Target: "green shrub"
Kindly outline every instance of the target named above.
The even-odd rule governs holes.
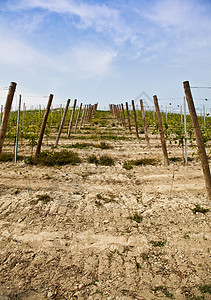
[[[110,157],[106,155],[102,156],[101,156],[98,162],[99,165],[107,166],[111,166],[114,165],[114,160]]]
[[[195,208],[193,209],[192,210],[195,215],[198,211],[199,212],[204,214],[210,211],[208,210],[210,209],[206,209],[202,207],[199,205],[195,205]]]
[[[137,212],[135,212],[133,216],[130,217],[130,219],[137,222],[137,223],[141,223],[141,222],[143,219],[142,215]]]
[[[97,165],[98,164],[98,160],[96,156],[94,155],[90,155],[87,160],[88,160],[89,163],[93,163]]]
[[[14,159],[14,154],[12,153],[2,153],[0,156],[0,161],[4,162],[13,161]]]
[[[123,163],[123,168],[125,168],[127,170],[131,170],[133,167],[130,162],[127,161]]]
[[[81,162],[81,160],[78,154],[72,151],[63,150],[59,152],[49,151],[47,151],[41,152],[38,158],[38,163],[49,166],[58,165],[63,165],[68,164],[75,165]]]

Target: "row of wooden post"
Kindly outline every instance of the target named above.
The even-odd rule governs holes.
[[[206,152],[200,127],[198,121],[196,112],[192,96],[190,86],[188,81],[184,81],[183,84],[184,89],[191,119],[195,135],[200,157],[205,180],[205,184],[207,192],[208,198],[211,201],[211,178],[209,164]],[[1,155],[11,108],[13,99],[17,84],[15,82],[11,82],[8,93],[1,122],[0,131],[0,155]],[[128,108],[128,104],[126,101],[127,120],[129,124],[126,124],[124,108],[123,104],[120,105],[110,104],[110,110],[126,129],[127,125],[131,133],[131,128],[130,117]],[[168,155],[166,145],[158,101],[157,97],[155,94],[153,98],[156,110],[159,128],[161,143],[162,148],[164,156],[164,164],[169,165]],[[53,94],[50,94],[48,102],[41,127],[40,133],[35,154],[35,161],[37,160],[40,153],[43,138],[48,116],[53,98]],[[97,104],[93,105],[85,105],[82,115],[80,123],[80,128],[83,122],[90,121],[93,114],[97,109]],[[61,122],[55,145],[58,145],[59,139],[64,123],[70,100],[68,99]],[[140,101],[141,108],[142,114],[142,118],[144,126],[144,130],[147,143],[149,147],[149,139],[147,131],[147,125],[145,121],[145,116],[144,112],[143,103],[141,99]],[[77,100],[75,98],[73,106],[72,113],[68,129],[68,136],[69,138],[72,129],[75,110]],[[139,139],[139,137],[134,100],[132,100],[132,105],[134,114],[134,118],[137,138]],[[76,132],[79,121],[82,105],[81,104],[79,109],[77,118],[76,119],[75,130]]]
[[[191,92],[190,86],[188,81],[184,81],[183,84],[185,94],[194,131],[196,138],[197,146],[199,150],[199,153],[203,171],[205,180],[205,184],[208,197],[209,200],[211,200],[211,177],[208,159],[207,157],[204,143],[195,108]],[[157,96],[154,94],[153,98],[156,111],[159,129],[161,144],[162,149],[164,157],[164,165],[167,166],[169,165],[169,161],[165,138],[159,106]],[[128,106],[128,102],[126,102],[127,124],[125,119],[124,106],[123,104],[119,105],[111,104],[109,105],[111,113],[115,116],[120,123],[121,121],[126,130],[127,126],[131,134],[131,124],[129,111]],[[145,115],[142,98],[140,102],[142,117],[144,128],[145,138],[147,142],[147,146],[151,145],[150,144],[149,138],[147,130],[147,126],[145,118]],[[135,107],[134,100],[132,100],[132,107],[134,116],[134,120],[136,135],[137,139],[139,139],[139,132],[137,122],[136,112]]]
[[[0,131],[0,154],[1,156],[4,141],[6,133],[9,117],[13,99],[15,92],[17,84],[15,82],[11,82],[8,93],[1,122]],[[80,119],[80,116],[82,109],[83,104],[81,102],[76,119],[74,131],[76,133],[78,126],[79,125],[79,131],[82,126],[91,121],[92,115],[97,111],[98,102],[93,105],[89,104],[84,106],[83,112]],[[35,162],[37,161],[39,156],[46,126],[48,117],[53,99],[54,94],[50,94],[45,112],[42,123],[39,136],[35,153]],[[55,143],[55,147],[57,147],[65,121],[65,119],[70,103],[70,99],[68,99],[66,105],[62,118],[57,136]],[[77,100],[75,98],[74,102],[68,129],[68,137],[69,139],[72,130]],[[20,113],[21,97],[20,95],[19,106],[18,116],[17,131],[16,142],[15,161],[17,161],[17,145],[18,141],[19,121]],[[80,120],[80,124],[79,124],[79,120]]]

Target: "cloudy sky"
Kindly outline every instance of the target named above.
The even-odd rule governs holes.
[[[170,103],[175,106],[182,103],[184,94],[183,89],[183,81],[188,80],[192,87],[211,87],[211,0],[85,0],[0,0],[0,104],[4,104],[6,89],[12,80],[18,83],[16,95],[21,94],[27,105],[46,104],[46,98],[42,97],[54,93],[54,104],[64,104],[68,98],[77,98],[79,102],[88,103],[99,102],[102,107],[106,106],[110,103],[119,103],[136,99],[144,92],[151,97],[156,94],[164,106]],[[211,108],[211,89],[203,88],[192,89],[196,105],[200,107],[206,102],[207,106]],[[143,95],[145,102],[151,102],[147,97]]]

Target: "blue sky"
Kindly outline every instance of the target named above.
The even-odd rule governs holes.
[[[22,94],[23,100],[28,105],[46,104],[45,96],[54,93],[54,105],[64,104],[68,98],[77,98],[79,102],[88,103],[99,102],[101,107],[107,107],[109,103],[123,103],[137,98],[143,91],[151,97],[156,93],[162,106],[168,106],[170,101],[174,107],[183,102],[183,81],[188,80],[193,87],[211,87],[211,0],[80,0],[0,0],[0,104],[4,104],[6,88],[12,80],[18,83],[15,101],[17,102],[17,95]],[[192,89],[197,108],[205,104],[211,108],[211,89],[201,89]],[[144,99],[147,105],[151,104],[149,100]]]

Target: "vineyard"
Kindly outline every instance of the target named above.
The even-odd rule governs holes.
[[[97,110],[97,104],[85,106],[71,103],[65,112],[65,107],[50,109],[44,130],[40,153],[35,160],[39,139],[46,111],[39,109],[15,111],[10,111],[4,143],[0,157],[0,229],[1,233],[0,248],[0,299],[175,299],[182,300],[211,299],[210,270],[210,232],[210,202],[207,197],[199,152],[190,115],[167,113],[161,112],[161,117],[169,164],[165,165],[161,144],[159,123],[155,111],[144,109],[144,119],[141,109],[133,109],[133,105],[112,105],[106,110]],[[198,118],[208,159],[211,158],[210,138],[211,134],[211,124],[209,116]],[[17,123],[19,119],[19,137],[17,143]],[[186,125],[186,135],[184,129],[184,121]]]

